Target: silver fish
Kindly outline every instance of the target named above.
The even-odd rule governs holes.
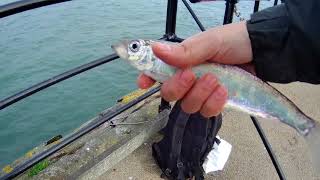
[[[319,152],[320,148],[320,133],[318,123],[306,115],[292,102],[286,97],[274,88],[255,76],[235,66],[212,63],[208,63],[192,67],[192,70],[198,78],[206,73],[213,73],[218,78],[220,83],[226,87],[228,91],[228,99],[225,107],[230,107],[247,113],[253,116],[278,120],[292,127],[305,137],[310,137],[311,145],[316,152]],[[177,68],[169,65],[165,63],[160,59],[154,55],[151,46],[151,44],[155,41],[138,39],[130,41],[126,40],[112,46],[112,47],[119,57],[128,61],[132,65],[140,71],[151,77],[155,80],[161,82],[166,80],[176,73]]]

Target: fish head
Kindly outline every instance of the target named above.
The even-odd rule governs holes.
[[[146,71],[150,70],[153,66],[155,61],[152,50],[151,45],[153,41],[149,40],[146,40],[138,39],[136,40],[123,40],[116,44],[111,46],[118,56],[123,59],[126,60],[132,65],[136,68],[141,71]]]

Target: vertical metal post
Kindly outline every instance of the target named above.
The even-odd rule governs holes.
[[[168,0],[167,9],[166,26],[165,35],[166,33],[167,37],[175,36],[176,25],[176,21],[177,11],[178,0]]]
[[[254,11],[252,12],[257,12],[259,9],[260,0],[255,0],[254,7]]]
[[[168,40],[174,41],[176,37],[175,33],[176,27],[177,8],[178,4],[178,0],[168,0],[167,6],[167,10],[166,25],[165,33],[164,37]],[[162,98],[161,100],[161,104],[159,106],[159,112],[160,112],[165,109],[169,109],[171,108],[170,103],[166,101]]]
[[[234,10],[235,5],[237,2],[237,0],[226,0],[226,6],[225,11],[223,24],[227,24],[232,23]]]
[[[278,4],[278,0],[275,0],[274,2],[274,6],[276,6]]]

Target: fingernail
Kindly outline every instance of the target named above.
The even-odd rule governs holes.
[[[162,51],[171,51],[171,49],[172,49],[170,45],[166,44],[158,43],[155,45],[159,47],[157,48]]]
[[[215,92],[214,91],[215,95],[215,99],[217,100],[221,100],[225,99],[227,95],[227,91],[223,86],[219,86]]]
[[[184,81],[184,82],[189,84],[190,83],[194,80],[194,75],[192,74],[193,72],[191,70],[187,69],[185,70],[184,70],[181,72],[180,79]]]

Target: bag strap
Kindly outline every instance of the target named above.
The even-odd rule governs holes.
[[[211,126],[208,130],[211,132],[208,132],[207,143],[208,141],[207,145],[206,143],[207,147],[205,146],[202,147],[202,152],[204,149],[204,152],[201,158],[201,161],[204,161],[205,158],[211,150],[214,143],[215,141],[219,146],[220,142],[219,139],[216,138],[217,134],[221,127],[222,123],[222,116],[220,113],[218,116],[212,117],[210,119],[210,126]]]
[[[190,116],[190,114],[186,113],[180,108],[179,107],[179,112],[177,112],[177,114],[172,134],[171,150],[169,155],[169,159],[167,162],[167,166],[168,168],[164,171],[167,176],[171,174],[171,172],[174,167],[175,164],[178,169],[178,179],[184,179],[183,169],[183,165],[184,166],[180,157],[181,150],[183,137],[184,135],[184,131],[187,123]],[[176,105],[180,106],[180,102],[176,102],[179,104]]]

